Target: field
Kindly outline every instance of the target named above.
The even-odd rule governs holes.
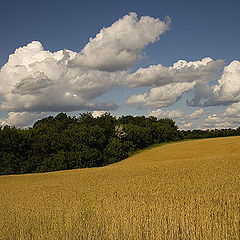
[[[110,239],[201,239],[220,240],[240,239],[240,137],[223,138],[188,141],[164,145],[144,151],[118,163],[100,168],[73,170],[47,173],[5,176],[0,177],[0,240],[10,239]]]

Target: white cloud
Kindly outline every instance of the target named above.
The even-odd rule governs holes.
[[[186,114],[183,112],[179,110],[167,110],[165,111],[161,109],[158,109],[150,112],[149,115],[150,116],[154,116],[158,118],[171,118],[171,119],[184,121],[200,119],[199,118],[206,113],[205,112],[202,108],[197,110],[196,110],[190,114]]]
[[[226,108],[224,112],[220,114],[215,114],[215,113],[210,115],[204,120],[203,125],[205,128],[209,128],[213,129],[215,128],[219,129],[224,128],[236,128],[240,126],[240,100],[239,102],[231,104],[230,106]]]
[[[181,83],[177,83],[165,85],[166,86],[157,87],[150,89],[150,93],[149,94],[147,93],[135,95],[131,96],[126,102],[127,104],[132,105],[140,105],[142,109],[143,108],[159,108],[168,106],[172,105],[180,99],[183,94],[191,89],[195,86],[195,82],[186,83],[188,82],[183,82]]]
[[[218,84],[212,87],[212,95],[205,105],[209,106],[214,105],[228,105],[228,104],[240,101],[240,62],[235,60],[236,61],[232,61],[229,65],[225,67],[222,75],[218,81]]]
[[[26,78],[22,79],[22,81],[16,84],[13,89],[11,93],[23,95],[32,94],[38,94],[42,91],[40,90],[48,87],[53,84],[54,84],[54,82],[46,77],[46,75],[42,72],[37,71],[37,72],[34,73]]]
[[[110,27],[104,28],[97,34],[95,38],[91,38],[88,44],[77,55],[76,59],[71,63],[78,66],[107,71],[114,71],[127,69],[133,65],[140,56],[142,50],[147,44],[152,43],[159,39],[159,36],[165,32],[169,28],[170,20],[167,18],[166,22],[147,16],[142,16],[139,20],[136,13],[130,13],[112,24]]]
[[[8,125],[11,126],[27,127],[33,124],[35,121],[40,119],[46,116],[48,114],[44,113],[38,113],[20,112],[9,112],[8,114],[8,118],[4,119],[0,119],[0,126]]]
[[[158,110],[151,111],[149,114],[149,116],[153,116],[159,119],[164,118],[170,118],[175,120],[178,119],[183,120],[185,117],[183,112],[178,110],[164,111],[161,109],[156,109]]]
[[[160,65],[154,65],[147,68],[140,68],[134,73],[129,75],[126,79],[126,84],[131,87],[137,87],[150,86],[151,88],[149,95],[147,93],[138,95],[134,95],[127,100],[127,104],[134,105],[141,104],[141,108],[150,107],[162,107],[169,106],[177,102],[186,91],[196,88],[196,89],[202,91],[196,91],[195,98],[187,103],[190,105],[198,106],[202,97],[207,97],[210,93],[205,89],[209,89],[208,82],[217,79],[219,72],[223,67],[224,62],[220,59],[215,61],[208,57],[203,59],[200,61],[192,61],[188,62],[184,60],[180,60],[169,67],[167,67]]]
[[[204,114],[204,110],[202,108],[200,109],[199,109],[195,111],[188,116],[189,119],[197,119],[203,115]]]
[[[206,101],[208,101],[211,97],[213,95],[212,92],[212,87],[207,83],[209,82],[198,82],[195,86],[193,90],[193,93],[194,97],[190,100],[188,100],[186,101],[187,105],[197,107],[195,106],[199,106],[204,107],[206,105]]]
[[[40,42],[34,41],[22,47],[16,49],[14,53],[10,55],[8,61],[0,70],[0,110],[6,111],[10,114],[8,120],[1,120],[9,123],[13,123],[13,117],[21,113],[30,112],[34,114],[37,112],[50,112],[88,110],[105,111],[114,110],[118,107],[114,102],[100,103],[93,101],[98,97],[107,92],[121,85],[129,73],[123,70],[131,67],[141,55],[141,51],[147,44],[157,41],[160,35],[164,33],[168,28],[170,21],[167,17],[166,22],[147,16],[142,17],[138,19],[136,13],[130,13],[117,21],[107,28],[104,28],[78,53],[68,50],[61,50],[56,52],[52,52],[45,50]]]
[[[193,123],[189,122],[190,123],[185,123],[179,127],[181,131],[182,130],[187,130],[191,129],[191,128],[193,125]]]
[[[52,52],[45,50],[40,42],[34,41],[25,46],[19,48],[9,56],[8,62],[0,69],[0,110],[8,112],[8,118],[0,120],[0,125],[10,124],[8,125],[26,126],[43,116],[48,112],[66,112],[82,110],[92,111],[96,116],[107,111],[116,109],[117,105],[113,102],[96,102],[96,98],[109,91],[122,85],[126,85],[133,88],[146,86],[150,88],[149,92],[142,93],[131,96],[126,103],[134,106],[138,106],[142,109],[146,108],[155,109],[173,105],[188,91],[192,91],[194,95],[193,99],[187,101],[187,105],[204,107],[208,106],[230,105],[222,115],[211,114],[204,122],[204,126],[220,128],[224,127],[237,126],[240,116],[240,62],[236,60],[223,68],[224,63],[221,59],[215,61],[208,57],[198,61],[191,61],[179,60],[170,67],[166,67],[160,64],[138,69],[135,73],[129,74],[128,70],[142,57],[142,51],[147,44],[155,42],[169,27],[170,22],[168,18],[164,21],[147,16],[143,16],[139,19],[135,13],[130,13],[114,23],[110,27],[104,28],[93,38],[89,42],[79,53],[68,50],[63,50]],[[192,113],[187,115],[178,110],[166,111],[160,109],[151,112],[158,116],[173,118],[179,120],[182,127],[190,128],[193,121],[201,118],[206,112],[201,108]],[[213,80],[218,80],[214,86]]]
[[[240,102],[236,102],[238,103],[234,103],[227,108],[224,113],[223,116],[227,117],[240,118]]]
[[[131,87],[136,87],[149,86],[154,87],[167,85],[171,83],[193,82],[196,81],[203,83],[204,82],[208,82],[212,80],[216,80],[217,75],[219,70],[222,69],[224,62],[220,60],[215,61],[208,57],[203,59],[200,61],[196,61],[188,62],[184,60],[180,60],[169,67],[162,66],[161,64],[157,65],[153,65],[147,68],[140,68],[134,73],[128,76],[125,83]]]
[[[240,126],[240,102],[233,104],[227,108],[226,109],[223,113],[224,114],[213,114],[208,116],[204,121],[203,126],[209,128],[219,128],[217,129],[226,128],[236,128]]]
[[[58,111],[89,110],[112,110],[116,108],[115,104],[111,102],[107,103],[96,103],[92,101],[97,97],[119,85],[126,76],[127,72],[108,72],[96,70],[87,70],[79,68],[69,67],[69,61],[75,58],[76,53],[69,50],[63,50],[53,53],[44,50],[40,42],[35,41],[25,46],[17,49],[14,54],[9,56],[9,61],[1,68],[0,75],[0,109],[9,112],[33,112]]]
[[[221,74],[218,79],[217,84],[211,85],[207,82],[201,82],[197,83],[194,89],[194,96],[192,100],[187,100],[187,104],[191,106],[204,106],[202,107],[211,106],[226,106],[233,103],[240,101],[240,62],[235,60],[230,63],[229,65],[225,66]]]
[[[159,109],[149,112],[148,116],[153,116],[159,118],[157,119],[164,118],[168,118],[172,119],[176,122],[180,129],[185,129],[183,130],[190,129],[193,125],[193,121],[197,120],[206,113],[203,109],[200,109],[196,110],[190,114],[186,114],[182,111],[178,110],[167,110],[165,111],[161,109]]]
[[[108,111],[93,111],[92,114],[93,117],[95,118],[100,116],[106,113]]]
[[[204,121],[203,125],[204,127],[212,129],[217,128],[217,129],[228,128],[234,127],[233,123],[226,118],[216,114],[211,114],[213,115],[209,115]]]

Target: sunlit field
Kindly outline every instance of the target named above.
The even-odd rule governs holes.
[[[144,151],[118,163],[100,168],[84,169],[47,173],[5,176],[0,176],[0,239],[86,239],[202,239],[221,240],[240,239],[240,137],[223,138],[188,141],[164,145]]]

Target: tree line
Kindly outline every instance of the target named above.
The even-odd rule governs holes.
[[[55,117],[51,116],[38,121],[30,129],[22,129],[8,126],[0,127],[0,174],[16,174],[40,172],[104,166],[121,160],[128,157],[131,153],[139,149],[143,149],[152,145],[172,141],[176,141],[184,139],[240,135],[240,129],[228,129],[208,131],[199,130],[187,131],[179,131],[175,122],[171,119],[158,119],[154,117],[136,116],[124,116],[117,118],[107,113],[98,117],[94,118],[91,113],[84,113],[77,117],[72,117],[68,116],[64,113],[60,113]]]

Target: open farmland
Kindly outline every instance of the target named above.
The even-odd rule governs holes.
[[[120,162],[101,168],[84,169],[35,174],[0,176],[0,239],[118,239],[217,239],[240,239],[240,137],[223,138],[188,141],[164,145],[144,151]]]

